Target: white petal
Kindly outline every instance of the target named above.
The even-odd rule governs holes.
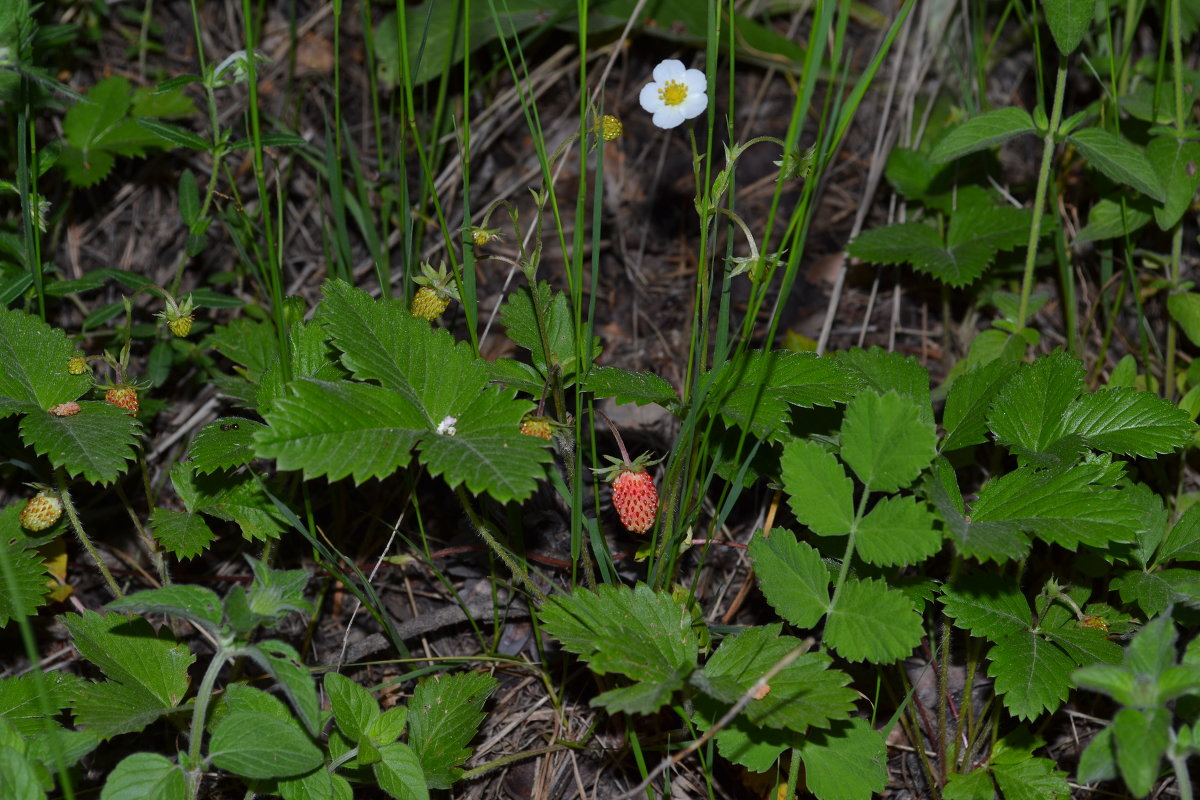
[[[697,69],[687,69],[679,79],[687,86],[690,95],[693,92],[705,93],[707,90],[707,80],[705,74],[701,71]]]
[[[660,110],[655,112],[652,120],[655,125],[663,129],[671,129],[678,126],[684,121],[684,117],[679,110],[680,106],[665,106]]]
[[[664,104],[658,94],[659,86],[657,83],[649,83],[643,87],[639,96],[639,101],[642,108],[649,113],[656,113],[663,108]]]
[[[675,59],[668,59],[659,63],[653,70],[653,76],[656,81],[661,83],[670,80],[680,80],[686,71],[685,66],[682,61]]]
[[[689,93],[684,102],[676,106],[684,119],[691,119],[699,115],[704,112],[707,106],[707,96],[702,93]]]

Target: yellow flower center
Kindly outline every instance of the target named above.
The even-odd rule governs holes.
[[[671,106],[682,104],[686,100],[688,92],[686,84],[673,80],[669,80],[664,82],[658,92],[658,96],[666,105]]]

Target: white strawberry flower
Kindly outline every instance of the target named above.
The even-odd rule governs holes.
[[[435,432],[439,435],[455,436],[457,431],[455,426],[457,419],[453,416],[447,414],[439,424]]]
[[[654,81],[644,86],[639,97],[642,108],[653,115],[653,123],[660,128],[669,129],[680,125],[684,120],[694,118],[703,113],[707,106],[707,83],[704,73],[697,69],[688,69],[680,60],[668,59],[659,63],[653,70]]]

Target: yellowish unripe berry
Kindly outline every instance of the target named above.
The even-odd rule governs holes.
[[[85,358],[77,355],[69,358],[67,366],[68,372],[73,375],[81,375],[86,373],[88,368],[87,363]]]

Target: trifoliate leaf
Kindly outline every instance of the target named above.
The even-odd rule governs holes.
[[[864,391],[847,405],[841,433],[841,456],[854,471],[859,479],[873,491],[894,492],[912,483],[924,468],[928,466],[936,454],[936,434],[932,422],[923,420],[921,408],[909,398],[893,393],[880,395],[872,391]]]
[[[994,561],[998,563],[1022,558],[1029,552],[1031,545],[1029,538],[1018,523],[1008,521],[978,522],[965,513],[961,496],[955,483],[949,489],[946,480],[953,482],[953,473],[939,468],[936,475],[925,482],[924,489],[946,524],[946,530],[955,543],[956,549],[960,555],[982,561]],[[939,458],[933,464],[946,463],[945,459]]]
[[[811,726],[823,726],[834,720],[843,718],[852,708],[856,692],[846,687],[850,680],[845,673],[831,668],[832,660],[824,654],[804,653],[770,679],[761,698],[752,699],[743,713],[753,725],[771,728],[786,728],[801,734]],[[727,637],[705,666],[704,671],[708,679],[730,681],[740,693],[745,693],[770,669],[803,644],[799,638],[780,636],[781,625],[777,624],[752,628],[732,637]]]
[[[409,704],[409,743],[419,759],[428,787],[447,790],[461,775],[460,765],[472,754],[467,745],[476,734],[484,717],[482,707],[497,685],[496,679],[486,673],[470,672],[440,675],[420,681]]]
[[[991,407],[988,425],[1001,443],[1012,446],[1020,452],[1040,453],[1046,450],[1063,435],[1061,424],[1067,409],[1083,389],[1084,370],[1081,362],[1067,354],[1059,352],[1039,359],[1031,364],[1022,366],[998,394]]]
[[[155,508],[151,516],[150,527],[155,539],[166,550],[182,560],[193,558],[203,552],[216,537],[201,515],[189,512],[183,512],[160,508]]]
[[[90,89],[85,97],[69,109],[63,121],[64,132],[67,145],[63,147],[59,161],[71,182],[78,186],[91,186],[105,178],[113,165],[114,155],[143,156],[149,148],[163,146],[165,141],[128,116],[132,93],[129,81],[125,77],[114,76],[102,80]]]
[[[125,470],[127,462],[135,458],[134,446],[142,426],[124,410],[110,404],[96,401],[80,401],[80,412],[70,416],[58,416],[40,410],[27,414],[20,422],[21,437],[40,455],[45,455],[54,466],[63,468],[72,476],[82,475],[88,482],[106,484],[115,481]]]
[[[944,612],[955,621],[956,626],[970,631],[973,635],[986,638],[994,642],[1016,633],[1027,630],[1032,626],[1032,615],[1027,601],[1014,579],[991,572],[977,572],[959,579],[953,584],[942,588]]]
[[[789,407],[831,406],[851,400],[863,382],[858,373],[837,360],[806,353],[754,350],[717,368],[711,396],[719,403],[722,416],[732,425],[748,428],[761,438],[767,438],[781,429],[787,420]]]
[[[1102,548],[1112,542],[1131,542],[1143,525],[1139,507],[1126,493],[1106,486],[1109,476],[1100,465],[1088,464],[1058,470],[1037,470],[1025,467],[990,481],[982,488],[971,517],[976,522],[1003,522],[1016,525],[1046,541],[1073,550],[1081,544]]]
[[[797,541],[795,535],[786,529],[775,528],[768,539],[758,534],[750,543],[749,551],[761,589],[768,602],[783,619],[800,628],[813,628],[829,608],[829,574],[818,552],[806,543]]]
[[[914,357],[887,351],[877,345],[867,350],[856,348],[838,353],[838,358],[857,369],[866,380],[866,387],[873,389],[880,395],[893,392],[911,399],[922,412],[922,420],[932,424],[934,420],[931,402],[930,377],[927,369]]]
[[[266,426],[257,421],[239,417],[222,417],[204,426],[192,441],[188,453],[196,472],[206,474],[220,470],[237,468],[253,460],[255,456],[253,436],[258,431],[266,430]]]
[[[1123,455],[1149,457],[1174,451],[1190,442],[1197,426],[1186,412],[1170,402],[1151,393],[1137,391],[1131,388],[1103,388],[1091,394],[1087,394],[1074,401],[1065,412],[1061,422],[1061,430],[1064,435],[1080,435],[1091,448]]]
[[[261,540],[277,538],[287,524],[254,476],[248,473],[233,474],[221,472],[203,476],[192,474],[189,462],[177,462],[171,469],[172,484],[189,512],[198,513],[237,523],[246,538]]]
[[[592,371],[587,377],[586,388],[598,398],[611,397],[619,404],[634,402],[639,406],[656,403],[674,412],[679,406],[679,400],[674,390],[666,380],[650,372],[636,373],[613,367],[600,367]]]
[[[90,375],[72,375],[67,370],[67,362],[77,352],[62,330],[50,327],[35,316],[19,311],[0,308],[0,418],[19,412],[43,411],[55,405],[75,400],[86,392],[91,383]]]
[[[909,655],[920,642],[923,632],[922,621],[911,600],[902,593],[888,587],[885,582],[871,579],[863,580],[849,579],[842,587],[835,606],[828,615],[825,632],[825,642],[849,661],[868,661],[872,663],[890,663]]]
[[[601,586],[596,593],[577,588],[571,595],[552,597],[539,612],[547,630],[558,639],[564,649],[577,654],[598,674],[618,673],[642,684],[661,687],[660,692],[641,698],[644,702],[636,708],[622,708],[650,714],[668,700],[671,694],[681,688],[686,677],[695,667],[698,654],[698,640],[688,610],[669,594],[655,592],[643,583],[634,589],[624,586]]]
[[[738,716],[714,736],[718,751],[723,758],[755,772],[767,772],[777,761],[780,755],[792,745],[795,734],[785,729],[760,728],[753,725],[743,716]],[[709,697],[701,695],[695,699],[696,723],[702,730],[707,730],[723,714],[724,705]]]
[[[780,461],[781,479],[788,496],[788,502],[797,519],[819,535],[836,536],[849,534],[854,522],[854,485],[835,456],[814,442],[803,440],[792,440],[785,445]]]
[[[943,536],[935,527],[935,518],[925,505],[912,497],[886,496],[879,500],[871,510],[859,523],[855,545],[857,554],[866,562],[880,566],[896,566],[917,564],[940,550]]]
[[[113,613],[102,615],[88,611],[61,617],[81,655],[99,667],[108,680],[83,686],[74,701],[75,720],[102,738],[139,730],[180,704],[189,687],[188,668],[196,659],[185,645],[176,644],[166,628],[156,631],[144,620]]]
[[[866,720],[856,718],[844,722],[836,723],[827,730],[811,732],[800,749],[800,756],[804,764],[808,789],[821,800],[868,800],[882,792],[887,784],[887,761],[885,740],[882,734],[872,729]]]
[[[961,123],[940,140],[930,154],[930,160],[935,163],[943,163],[980,150],[991,148],[1017,136],[1037,132],[1031,116],[1020,108],[1010,106],[982,113]]]
[[[417,441],[431,429],[426,416],[401,394],[383,387],[344,381],[332,383],[301,379],[290,383],[292,395],[278,398],[273,411],[266,415],[268,427],[259,429],[255,436],[258,453],[275,459],[282,470],[301,469],[306,479],[324,476],[333,482],[350,475],[357,485],[368,479],[387,477],[408,464]]]
[[[1165,201],[1166,195],[1161,180],[1143,150],[1126,139],[1118,135],[1097,127],[1090,127],[1075,131],[1068,138],[1090,165],[1115,182],[1127,185],[1161,203]],[[1087,0],[1071,0],[1085,5]]]
[[[995,396],[1005,385],[1017,368],[1017,364],[1006,359],[996,359],[969,370],[955,379],[948,393],[942,421],[946,434],[940,446],[941,451],[948,451],[985,442],[987,429],[987,412]]]
[[[1041,716],[1044,712],[1056,710],[1067,698],[1071,683],[1071,674],[1075,665],[1061,649],[1038,634],[1027,632],[1020,632],[1004,638],[989,651],[988,675],[995,679],[995,691],[1000,694],[1008,711],[1019,719],[1031,720]]]
[[[296,776],[307,772],[322,764],[322,754],[296,722],[282,720],[273,715],[261,712],[237,710],[229,713],[217,722],[208,744],[209,759],[213,765],[243,777],[262,779]]]

